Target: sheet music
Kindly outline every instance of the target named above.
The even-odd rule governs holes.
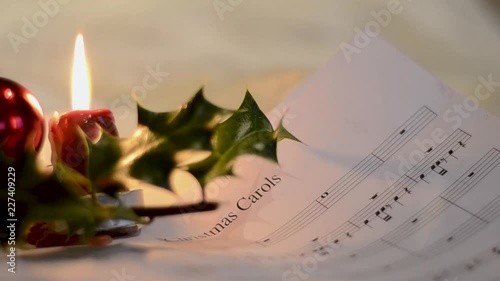
[[[479,106],[500,90],[495,88],[500,77],[479,73],[477,90],[468,97],[457,94],[381,39],[376,39],[354,56],[349,64],[341,53],[323,67],[269,114],[275,126],[282,118],[286,128],[304,143],[283,140],[278,147],[279,165],[252,157],[243,157],[235,164],[238,177],[215,180],[207,189],[209,196],[222,202],[221,208],[213,213],[188,215],[160,220],[144,231],[156,240],[155,245],[246,258],[251,262],[276,262],[284,266],[282,280],[305,280],[304,276],[291,270],[294,265],[306,272],[308,280],[325,273],[334,280],[482,280],[491,281],[500,279],[500,236],[500,120]]]

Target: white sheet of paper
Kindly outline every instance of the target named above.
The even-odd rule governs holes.
[[[238,178],[216,180],[208,189],[208,194],[222,202],[221,208],[215,212],[168,218],[168,229],[161,219],[146,229],[144,234],[155,238],[155,247],[169,247],[248,258],[248,262],[275,262],[283,265],[283,280],[297,280],[314,279],[315,274],[330,276],[335,280],[500,280],[498,268],[500,257],[500,187],[500,120],[482,110],[478,103],[487,103],[499,84],[490,76],[479,77],[477,90],[468,99],[456,93],[382,40],[376,38],[349,62],[341,53],[311,77],[269,115],[275,124],[283,117],[284,126],[304,143],[283,140],[278,147],[279,166],[254,157],[243,157],[237,164]]]

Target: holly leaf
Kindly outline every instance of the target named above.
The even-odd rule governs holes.
[[[167,126],[170,132],[175,132],[183,129],[202,128],[210,130],[214,128],[227,116],[232,113],[232,110],[222,108],[215,105],[208,101],[204,96],[202,88],[195,94],[193,98],[180,108],[177,112],[173,114],[174,118]]]
[[[138,104],[138,121],[139,127],[133,137],[122,141],[124,160],[120,164],[120,168],[127,170],[129,175],[133,177],[170,190],[169,175],[178,165],[176,158],[177,153],[187,150],[210,151],[212,147],[211,141],[213,133],[219,122],[228,116],[233,111],[218,107],[207,100],[203,94],[203,89],[200,89],[195,96],[177,111],[156,113],[148,110]]]
[[[213,136],[214,153],[220,155],[222,154],[250,134],[257,131],[268,131],[272,133],[273,129],[271,124],[265,115],[260,109],[248,90],[244,99],[238,110],[225,121],[218,125]]]
[[[176,111],[158,113],[147,110],[138,104],[138,124],[147,128],[156,135],[166,138],[183,139],[183,142],[176,143],[189,149],[196,148],[210,149],[209,138],[199,138],[209,132],[222,120],[233,111],[221,108],[208,101],[204,96],[202,88],[196,93],[192,99]],[[187,139],[185,139],[191,135],[195,136]]]
[[[221,176],[234,176],[233,169],[234,162],[238,156],[247,155],[256,155],[274,162],[278,161],[276,154],[276,149],[277,141],[272,132],[263,130],[250,133],[225,151],[220,151],[217,154],[213,153],[205,160],[191,164],[184,168],[193,175],[200,183],[202,187],[206,186],[211,180]]]
[[[96,143],[87,139],[88,155],[87,175],[83,175],[60,162],[53,163],[53,171],[49,173],[42,172],[36,165],[36,152],[27,150],[23,159],[15,162],[5,157],[0,149],[1,168],[5,170],[15,164],[16,176],[16,216],[22,224],[17,230],[17,237],[23,239],[25,234],[35,222],[64,222],[68,229],[68,236],[78,231],[84,240],[94,234],[97,227],[103,222],[109,219],[124,219],[140,221],[132,209],[120,205],[116,206],[100,205],[95,198],[96,193],[104,193],[114,196],[126,187],[120,182],[128,176],[171,190],[169,180],[173,169],[181,168],[191,173],[199,182],[203,189],[213,179],[221,176],[234,175],[233,166],[236,159],[243,155],[253,155],[277,162],[277,142],[287,139],[298,141],[281,123],[275,130],[248,91],[239,108],[235,111],[222,108],[211,103],[204,97],[202,88],[194,97],[177,111],[156,113],[138,105],[138,127],[132,137],[120,139],[112,136],[101,130],[101,137]],[[181,163],[178,156],[186,150],[210,152],[205,159],[186,165]],[[0,195],[0,203],[8,203],[7,191]],[[83,196],[85,187],[91,187],[91,196]],[[3,244],[8,240],[0,239]]]
[[[298,140],[281,125],[274,131],[272,125],[248,91],[240,107],[234,112],[216,106],[205,99],[201,89],[188,103],[175,112],[154,113],[138,105],[139,127],[133,137],[123,141],[125,163],[123,162],[122,168],[128,169],[128,174],[133,177],[170,190],[169,178],[171,171],[176,168],[181,168],[189,172],[198,180],[202,187],[206,186],[210,181],[220,176],[233,175],[232,171],[234,162],[238,156],[249,154],[259,156],[277,162],[277,142],[286,138],[294,140]],[[201,161],[182,166],[176,159],[176,154],[184,150],[210,151],[209,156]]]
[[[277,143],[282,140],[287,139],[300,142],[297,138],[284,128],[281,121],[275,132],[269,121],[259,108],[249,92],[248,91],[245,98],[239,109],[229,118],[218,127],[214,135],[214,151],[207,159],[187,166],[185,169],[195,176],[203,187],[213,179],[222,176],[233,176],[233,164],[237,157],[244,155],[255,155],[277,163]]]
[[[278,142],[285,139],[289,139],[303,144],[303,142],[301,141],[287,130],[283,125],[283,120],[280,120],[279,124],[274,134],[276,134],[274,136],[277,140]]]
[[[90,181],[93,193],[101,192],[116,197],[117,192],[126,190],[126,188],[115,179],[114,176],[117,165],[122,156],[122,149],[120,146],[120,140],[101,129],[101,136],[99,140],[94,143],[89,139],[87,137],[87,144],[89,149],[88,162],[88,169],[87,176]]]
[[[6,189],[0,195],[0,204],[7,206],[7,202],[11,202],[11,198],[15,198],[16,211],[15,217],[19,223],[15,230],[16,234],[16,243],[20,244],[24,243],[26,235],[35,223],[44,222],[63,222],[68,228],[67,236],[79,231],[82,243],[94,234],[97,227],[107,219],[128,219],[132,221],[140,221],[132,210],[123,206],[108,206],[97,204],[90,196],[86,196],[81,186],[89,183],[89,179],[62,163],[56,163],[52,172],[48,173],[41,170],[37,164],[35,150],[26,150],[22,158],[14,161],[3,156],[0,149],[1,166],[7,171],[8,167],[13,167],[15,176],[15,193],[9,194]],[[115,145],[119,141],[110,136],[106,136],[97,143],[92,145],[93,152],[102,156],[113,155],[112,151],[99,151],[101,145],[107,147],[111,144]],[[98,181],[104,176],[112,174],[112,168],[97,172],[95,168],[92,178]],[[112,163],[105,157],[99,157],[93,155],[94,160],[93,164],[103,167]],[[0,243],[5,246],[8,242],[6,229],[4,227],[0,232]],[[8,215],[5,211],[2,219],[7,222]]]
[[[113,174],[116,165],[120,159],[122,155],[119,139],[110,135],[101,129],[101,136],[99,140],[94,144],[90,139],[87,138],[87,144],[89,148],[88,163],[88,178],[93,182],[97,182],[103,178],[108,177]]]

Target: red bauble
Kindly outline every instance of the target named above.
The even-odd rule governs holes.
[[[13,81],[0,77],[0,145],[3,152],[7,157],[15,159],[21,159],[26,150],[31,148],[38,152],[41,147],[45,130],[44,125],[43,113],[40,105],[30,91],[21,85]]]

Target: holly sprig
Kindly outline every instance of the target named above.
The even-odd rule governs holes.
[[[125,190],[130,179],[142,181],[173,191],[170,179],[174,169],[182,169],[192,174],[198,181],[203,190],[210,181],[218,177],[234,175],[233,166],[236,159],[243,155],[255,155],[277,163],[277,143],[284,139],[298,140],[280,123],[275,130],[248,90],[238,110],[231,110],[219,107],[207,100],[201,88],[190,100],[176,111],[166,112],[152,112],[137,103],[138,119],[138,126],[134,134],[128,138],[116,138],[101,130],[102,134],[97,143],[87,139],[88,152],[87,172],[85,176],[73,170],[61,162],[53,163],[53,169],[50,173],[42,172],[38,166],[35,152],[27,150],[22,160],[13,161],[1,155],[2,169],[15,165],[17,174],[16,205],[19,210],[17,217],[22,222],[17,231],[17,236],[23,243],[23,238],[29,227],[37,222],[54,221],[65,222],[69,235],[79,232],[81,243],[95,234],[95,229],[107,219],[126,219],[142,223],[141,216],[168,215],[178,213],[169,208],[128,208],[122,205],[114,206],[100,205],[96,199],[96,194],[103,193],[116,197],[118,192]],[[186,164],[179,159],[179,154],[186,151],[199,151],[208,152],[208,156],[197,162]],[[184,209],[181,213],[214,209],[217,205],[200,202],[201,208]],[[91,194],[86,196],[82,189],[83,185],[90,186]],[[1,193],[0,201],[7,200],[6,193]],[[0,237],[4,245],[7,240]]]

